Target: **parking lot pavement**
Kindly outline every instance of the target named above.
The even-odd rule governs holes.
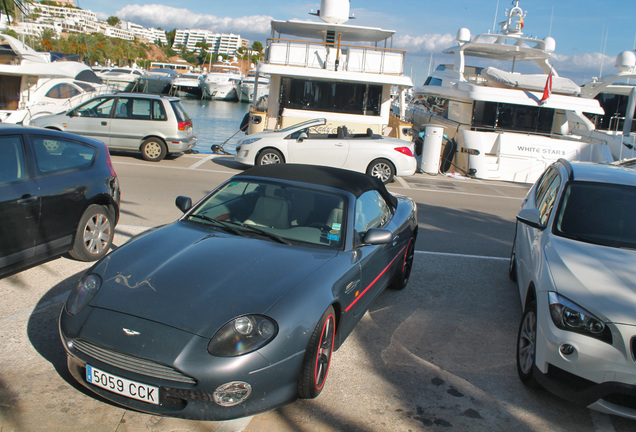
[[[542,431],[634,431],[634,421],[598,414],[555,397],[544,391],[525,388],[516,377],[515,352],[516,333],[521,311],[515,285],[507,279],[507,257],[510,251],[515,213],[528,187],[496,182],[488,183],[418,175],[391,184],[390,190],[411,196],[418,202],[420,231],[411,281],[405,291],[387,291],[380,296],[339,351],[335,353],[326,387],[316,400],[300,401],[270,412],[228,422],[203,422],[160,417],[123,409],[97,397],[80,386],[67,373],[64,351],[58,336],[57,319],[67,294],[90,264],[60,258],[0,280],[3,301],[0,305],[0,431],[214,431],[218,432],[307,431]],[[122,215],[114,244],[118,247],[145,228],[175,220],[174,195],[184,192],[202,193],[237,170],[230,165],[215,163],[212,157],[190,157],[153,164],[115,156],[114,163],[124,187]]]

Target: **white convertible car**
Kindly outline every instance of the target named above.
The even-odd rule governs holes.
[[[365,173],[378,178],[385,183],[391,182],[394,176],[409,176],[415,173],[417,165],[413,143],[402,140],[374,134],[370,131],[366,134],[349,134],[345,126],[337,127],[337,134],[325,129],[326,119],[314,119],[283,129],[263,132],[250,135],[239,141],[235,160],[247,165],[262,165],[274,163],[299,163],[337,167]]]

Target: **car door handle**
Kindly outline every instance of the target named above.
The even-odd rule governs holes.
[[[335,142],[335,146],[339,147],[343,147],[344,145],[344,143],[340,142],[336,143]]]
[[[28,205],[32,204],[37,201],[37,196],[28,195],[24,195],[19,199],[17,201],[18,204],[23,205]]]
[[[103,126],[107,126],[107,122],[105,121],[101,121],[101,125]]]

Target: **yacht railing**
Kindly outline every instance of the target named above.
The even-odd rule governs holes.
[[[265,60],[267,64],[290,66],[338,71],[395,75],[402,75],[404,71],[405,50],[342,44],[324,44],[297,40],[279,39],[268,39]]]

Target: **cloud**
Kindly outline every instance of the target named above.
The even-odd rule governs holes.
[[[406,49],[408,54],[438,53],[447,48],[456,44],[455,36],[451,34],[431,34],[427,35],[414,36],[406,35],[398,35],[394,37],[394,47],[400,49]]]
[[[187,9],[154,4],[147,5],[128,5],[116,12],[116,16],[123,20],[132,22],[147,27],[158,27],[165,30],[180,29],[197,29],[208,30],[221,33],[237,33],[244,37],[263,39],[269,34],[272,17],[264,15],[247,16],[236,18],[218,17],[214,15],[195,13]]]
[[[594,77],[599,77],[602,70],[602,75],[609,75],[617,73],[615,66],[615,57],[606,55],[599,53],[585,53],[583,54],[568,55],[558,54],[553,54],[551,61],[560,76],[569,77],[579,84],[589,81]]]

